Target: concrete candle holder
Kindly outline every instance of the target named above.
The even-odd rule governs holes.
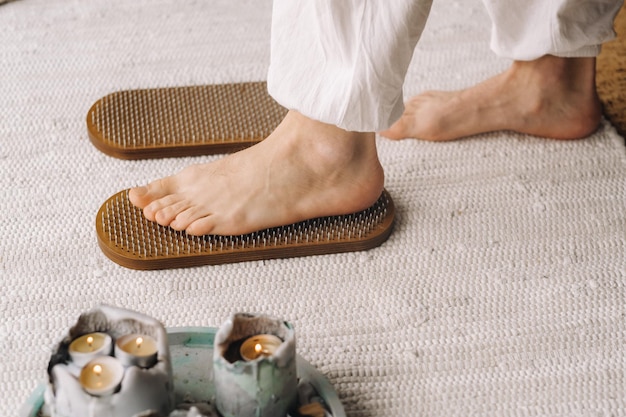
[[[221,326],[216,335],[213,362],[214,380],[216,396],[215,402],[217,408],[223,417],[284,417],[297,403],[297,383],[295,340],[295,334],[291,324],[266,316],[239,313],[234,315]],[[251,360],[244,360],[239,350],[246,340],[259,335],[274,335],[283,341],[280,345],[272,347],[271,352],[259,355]],[[258,352],[264,352],[263,346],[259,343]]]
[[[51,417],[130,417],[148,410],[167,415],[174,409],[173,374],[166,331],[159,321],[140,313],[108,306],[102,306],[80,316],[76,324],[62,341],[52,356],[48,367],[49,381],[44,397],[46,407]],[[80,381],[81,368],[72,362],[68,352],[70,343],[82,335],[94,332],[105,333],[116,339],[128,334],[140,334],[148,336],[155,341],[158,350],[156,362],[150,367],[129,366],[123,370],[123,377],[112,393],[105,391],[105,395],[94,395],[92,390],[85,390]]]

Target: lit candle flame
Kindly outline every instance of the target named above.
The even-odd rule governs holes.
[[[141,337],[137,337],[136,342],[137,349],[140,349],[143,342],[143,338]]]
[[[92,346],[94,340],[92,336],[88,336],[86,340],[89,347],[93,347]]]
[[[256,353],[258,354],[262,353],[262,349],[263,351],[262,345],[257,343],[254,348]]]
[[[95,366],[94,364],[93,370],[94,374],[99,377],[101,375],[102,371],[102,366],[98,364],[96,364]]]

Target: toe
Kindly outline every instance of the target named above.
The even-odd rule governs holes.
[[[165,226],[169,226],[172,221],[181,213],[189,208],[189,204],[185,201],[179,201],[169,205],[165,206],[156,212],[154,216],[156,221],[161,225]]]
[[[215,227],[215,216],[205,216],[194,221],[185,228],[187,234],[194,235],[204,235],[214,233]]]
[[[148,190],[148,186],[144,186],[140,187],[136,187],[129,190],[129,199],[133,205],[137,207],[142,208],[146,207],[151,201],[146,198]]]
[[[169,177],[157,180],[152,182],[146,186],[144,186],[133,188],[129,191],[129,198],[132,204],[140,208],[144,208],[153,202],[175,192],[176,188],[173,183],[173,177]]]
[[[178,213],[178,215],[170,222],[169,226],[176,230],[181,231],[186,230],[189,226],[191,224],[198,219],[204,216],[205,214],[201,212],[198,207],[190,207]]]
[[[182,201],[175,195],[169,195],[162,198],[153,201],[143,208],[144,215],[148,220],[153,221],[158,221],[157,214],[164,210],[164,209],[176,206]]]
[[[399,140],[407,138],[406,131],[406,125],[404,116],[397,121],[388,129],[380,132],[380,135],[393,140]]]

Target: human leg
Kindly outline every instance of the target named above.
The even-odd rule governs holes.
[[[513,64],[507,71],[468,89],[452,92],[432,91],[423,93],[408,100],[403,116],[389,129],[380,133],[392,139],[417,138],[428,140],[450,140],[495,130],[509,130],[556,139],[575,139],[587,136],[597,129],[601,116],[601,109],[595,86],[595,58],[601,43],[613,38],[612,22],[620,6],[620,1],[610,0],[605,2],[565,0],[558,2],[510,2],[494,0],[484,0],[493,22],[491,47],[498,55],[514,59]]]
[[[470,88],[458,91],[428,91],[411,98],[405,105],[405,111],[400,119],[388,130],[381,132],[383,136],[393,139],[414,138],[435,141],[453,140],[490,131],[507,130],[555,139],[573,139],[585,137],[597,129],[601,115],[601,107],[595,88],[595,58],[563,58],[547,55],[531,61],[514,61],[508,70]]]
[[[321,216],[345,214],[363,209],[374,203],[382,191],[384,175],[377,155],[374,131],[385,128],[402,112],[402,83],[415,44],[425,21],[430,3],[408,1],[391,6],[378,2],[352,1],[277,1],[274,7],[272,34],[272,57],[268,78],[269,92],[283,105],[291,110],[283,121],[269,137],[255,146],[212,163],[189,167],[177,174],[131,190],[129,196],[132,203],[141,208],[148,219],[193,234],[241,234]]]

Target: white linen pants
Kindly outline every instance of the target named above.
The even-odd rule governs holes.
[[[402,86],[416,44],[420,37],[433,0],[275,0],[273,6],[270,67],[268,73],[268,92],[284,107],[297,111],[311,118],[352,131],[378,131],[386,129],[401,116],[404,108]],[[499,56],[517,60],[532,60],[547,54],[563,57],[592,57],[598,54],[602,43],[614,38],[613,22],[623,0],[483,0],[492,21],[491,49]]]

